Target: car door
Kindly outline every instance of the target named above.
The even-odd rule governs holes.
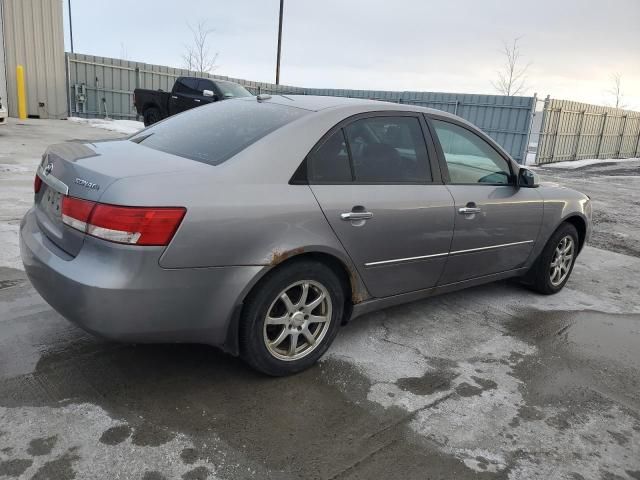
[[[538,236],[543,214],[543,203],[541,195],[534,189],[517,187],[512,162],[502,154],[488,141],[464,123],[432,116],[430,122],[438,142],[437,148],[446,185],[454,198],[455,206],[455,225],[450,254],[443,274],[439,284],[443,285],[516,269],[526,262],[533,249]]]
[[[199,79],[187,77],[179,77],[176,81],[174,89],[170,97],[170,111],[172,115],[195,107],[201,105],[201,93],[198,89],[198,83]]]
[[[376,297],[385,297],[435,286],[442,272],[448,253],[452,235],[454,217],[452,196],[442,183],[432,143],[424,140],[429,138],[424,119],[418,114],[386,112],[356,116],[334,127],[316,146],[307,158],[307,174],[310,186],[331,226],[354,263],[369,292]]]

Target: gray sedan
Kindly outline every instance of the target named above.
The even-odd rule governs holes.
[[[303,96],[262,96],[216,103],[172,117],[123,140],[89,143],[75,142],[51,146],[45,153],[34,180],[35,204],[22,220],[20,238],[24,268],[36,289],[60,314],[89,332],[111,339],[130,342],[195,342],[215,345],[246,360],[253,367],[272,376],[290,374],[309,367],[326,351],[343,323],[367,312],[508,277],[517,277],[542,294],[556,293],[567,283],[577,256],[591,232],[591,204],[588,197],[571,189],[539,185],[535,174],[515,163],[503,149],[473,125],[453,115],[415,106],[339,98]]]

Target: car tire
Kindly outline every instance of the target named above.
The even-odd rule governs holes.
[[[344,310],[345,295],[343,286],[339,278],[330,267],[317,262],[302,260],[278,267],[256,286],[245,303],[240,321],[239,338],[240,353],[243,360],[256,370],[272,376],[281,376],[293,374],[309,368],[324,354],[334,339],[340,326]]]
[[[554,294],[560,291],[564,286],[568,280],[572,272],[578,252],[579,244],[579,237],[576,228],[572,225],[568,223],[562,223],[550,238],[530,271],[527,279],[530,287],[537,292],[547,295]]]
[[[159,109],[155,107],[151,107],[144,110],[143,116],[144,122],[145,127],[149,126],[161,120],[161,115]]]

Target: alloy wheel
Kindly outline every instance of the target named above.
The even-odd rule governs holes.
[[[552,259],[549,272],[551,284],[555,287],[561,284],[568,276],[573,263],[575,247],[575,242],[571,236],[567,235],[562,238],[555,249]]]
[[[309,354],[320,345],[329,328],[332,317],[332,302],[328,290],[321,283],[311,280],[304,280],[293,283],[280,292],[269,308],[264,321],[263,336],[265,345],[270,354],[279,360],[290,361],[298,360]]]

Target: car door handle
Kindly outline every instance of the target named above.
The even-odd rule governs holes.
[[[176,99],[179,97],[172,95],[171,97],[172,99]]]
[[[198,102],[198,104],[201,100],[196,98],[195,100],[194,98],[194,102]]]
[[[345,221],[350,221],[365,220],[373,218],[373,213],[365,211],[359,211],[355,212],[351,212],[347,212],[340,215],[341,219]]]
[[[458,211],[459,213],[464,215],[480,213],[481,212],[481,208],[477,207],[460,207]]]

